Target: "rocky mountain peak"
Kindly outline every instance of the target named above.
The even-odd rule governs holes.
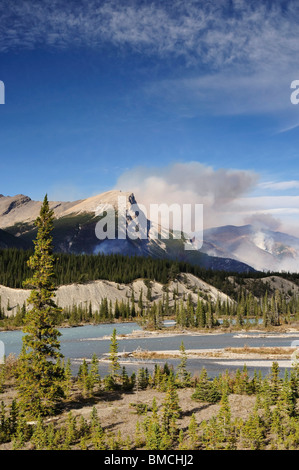
[[[132,192],[128,197],[128,201],[129,201],[131,205],[136,204],[137,204],[137,202],[134,194]]]
[[[15,209],[31,201],[30,197],[21,194],[11,197],[10,196],[4,197],[4,195],[1,199],[0,210],[0,215],[6,215],[8,214]]]

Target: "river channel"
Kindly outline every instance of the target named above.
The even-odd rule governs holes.
[[[229,347],[241,347],[245,345],[252,347],[270,346],[275,347],[290,347],[293,341],[299,341],[299,333],[271,333],[267,334],[254,331],[250,332],[220,333],[210,333],[199,335],[186,334],[145,338],[124,338],[118,340],[118,352],[131,352],[137,349],[152,351],[178,350],[183,340],[186,349],[221,349]],[[61,335],[60,339],[61,351],[65,359],[70,358],[73,372],[75,375],[83,359],[90,360],[94,352],[100,360],[109,352],[110,337],[115,327],[118,335],[126,335],[141,329],[136,323],[120,323],[116,324],[85,325],[80,327],[60,328]],[[191,372],[199,374],[203,367],[207,368],[208,375],[213,378],[226,370],[235,370],[246,365],[250,375],[256,370],[260,370],[264,376],[269,373],[272,361],[261,361],[257,364],[256,360],[228,360],[216,358],[209,359],[205,358],[188,359],[187,367]],[[6,358],[9,354],[17,355],[21,352],[23,331],[0,331],[0,340],[4,345]],[[151,373],[156,362],[162,365],[166,362],[175,368],[181,359],[153,360],[137,360],[130,358],[119,361],[125,366],[128,373],[136,371],[141,367],[147,367]],[[100,362],[99,371],[102,377],[108,372],[108,362]],[[283,376],[285,367],[281,367],[281,373]],[[288,368],[288,361],[282,362]]]

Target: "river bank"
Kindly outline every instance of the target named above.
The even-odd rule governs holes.
[[[243,329],[236,329],[229,331],[225,329],[209,330],[179,329],[172,326],[154,331],[144,330],[135,322],[90,325],[73,328],[59,328],[60,333],[61,352],[66,360],[70,359],[73,373],[75,376],[84,359],[90,361],[94,353],[100,361],[100,376],[105,376],[109,368],[107,357],[109,350],[112,332],[116,328],[119,357],[129,374],[141,367],[146,367],[152,372],[156,363],[162,364],[166,363],[176,368],[182,359],[179,349],[183,341],[188,360],[188,370],[193,373],[198,374],[204,366],[207,370],[210,376],[214,377],[228,368],[232,370],[242,367],[246,363],[249,373],[253,375],[254,369],[263,369],[265,374],[273,361],[280,361],[282,369],[292,367],[291,360],[292,351],[289,349],[294,341],[299,341],[299,330],[291,327],[265,330],[257,328],[251,330]],[[5,331],[0,333],[0,339],[5,347],[6,358],[11,354],[17,357],[21,351],[23,331]],[[282,348],[279,354],[277,348]],[[276,348],[271,350],[266,348]]]
[[[117,335],[117,340],[132,339],[160,338],[163,338],[179,336],[200,336],[204,335],[211,336],[235,333],[240,338],[252,338],[255,332],[259,338],[265,337],[271,337],[275,338],[280,337],[288,337],[289,334],[299,335],[299,328],[285,327],[259,328],[246,329],[242,328],[234,328],[196,329],[192,328],[188,329],[183,329],[172,327],[168,327],[160,330],[134,330],[130,333]],[[110,338],[106,336],[99,339],[106,340]]]

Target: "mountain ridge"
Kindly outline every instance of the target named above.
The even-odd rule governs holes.
[[[151,256],[157,258],[164,258],[175,259],[213,269],[244,272],[254,269],[250,266],[238,260],[228,259],[221,257],[210,256],[197,250],[185,250],[184,244],[187,242],[193,248],[187,236],[178,240],[174,239],[170,230],[168,239],[159,238],[155,239],[148,238],[135,240],[128,237],[124,239],[98,239],[95,232],[96,223],[100,220],[99,207],[113,206],[117,218],[118,198],[121,197],[125,198],[126,208],[130,208],[132,204],[138,204],[133,193],[129,191],[111,190],[88,198],[70,202],[49,201],[49,206],[53,209],[55,218],[54,222],[53,239],[54,251],[79,254],[83,253],[89,254],[106,253],[120,253],[131,256]],[[34,201],[27,196],[20,194],[12,197],[8,196],[0,197],[0,229],[4,230],[26,245],[33,247],[32,243],[36,236],[36,229],[34,222],[39,213],[41,201]],[[126,221],[131,221],[133,216],[128,213]],[[147,220],[148,227],[151,222]],[[160,233],[163,228],[159,227]]]
[[[28,223],[32,222],[37,218],[42,202],[33,200],[28,196],[21,194],[13,196],[2,196],[0,199],[0,228],[4,229],[19,223]],[[116,207],[116,198],[119,196],[125,196],[128,202],[132,193],[128,192],[124,192],[117,190],[113,190],[90,197],[74,201],[49,201],[50,208],[53,209],[55,217],[59,218],[67,216],[71,214],[78,214],[86,212],[91,213],[95,213],[100,204],[112,204]]]
[[[298,271],[299,267],[299,238],[280,231],[274,231],[264,227],[248,224],[240,226],[228,225],[206,229],[203,236],[203,245],[200,251],[211,256],[227,257],[250,264],[254,269],[264,271]]]

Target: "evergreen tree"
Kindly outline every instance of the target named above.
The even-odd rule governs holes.
[[[191,382],[191,376],[190,372],[188,372],[186,368],[187,360],[187,356],[184,345],[183,340],[180,347],[181,359],[181,361],[178,366],[177,374],[177,378],[180,384],[184,387],[189,386]]]
[[[205,312],[203,307],[202,302],[199,298],[198,301],[196,311],[196,322],[198,327],[201,328],[205,328],[206,326],[206,317]]]
[[[152,404],[152,414],[151,418],[147,418],[144,423],[145,433],[145,444],[147,450],[157,450],[161,449],[162,431],[160,422],[158,414],[158,410],[156,400],[154,396]]]
[[[277,362],[276,361],[272,363],[272,364],[270,376],[270,396],[273,404],[275,404],[280,392],[281,386],[282,381],[279,376],[279,366]]]
[[[122,390],[127,391],[132,389],[132,385],[127,373],[125,366],[122,367],[121,380],[121,384]]]
[[[180,417],[181,413],[181,409],[179,403],[179,399],[177,391],[175,385],[173,375],[169,375],[167,389],[165,400],[163,404],[163,415],[162,419],[163,425],[164,430],[168,433],[172,430],[173,431],[176,420]]]
[[[282,387],[280,398],[282,405],[282,407],[286,414],[290,417],[295,416],[296,410],[296,389],[294,388],[294,384],[289,378],[286,369],[286,372]]]
[[[201,401],[205,402],[214,403],[218,402],[221,398],[221,394],[215,385],[214,381],[209,380],[207,375],[207,371],[205,367],[203,367],[197,384],[194,392],[192,395],[192,399]]]
[[[85,358],[84,358],[82,363],[79,368],[78,375],[78,384],[84,396],[88,395],[90,390],[89,374],[89,370],[87,362]]]
[[[23,346],[19,361],[18,380],[18,386],[20,406],[25,413],[33,417],[53,413],[57,404],[64,396],[63,389],[64,371],[60,364],[61,357],[59,340],[60,333],[55,327],[55,319],[58,309],[54,301],[53,264],[54,263],[51,232],[53,228],[54,213],[49,207],[47,196],[45,196],[39,215],[35,223],[38,229],[34,252],[30,258],[28,264],[33,271],[33,276],[26,282],[26,286],[30,286],[32,290],[27,302],[30,307],[29,311],[26,315],[23,340]]]
[[[115,379],[118,375],[118,371],[120,370],[120,367],[118,359],[118,343],[116,337],[116,329],[113,329],[113,332],[111,337],[110,346],[110,353],[109,357],[110,361],[110,366],[111,374]]]
[[[64,390],[66,398],[68,398],[70,394],[72,383],[72,379],[71,362],[69,358],[68,359],[65,367],[64,376]]]
[[[241,431],[241,435],[244,445],[252,450],[259,450],[263,449],[265,444],[264,440],[265,436],[265,428],[261,419],[256,411],[251,413],[248,419],[243,426]]]
[[[42,450],[46,448],[47,440],[46,430],[42,420],[41,417],[39,417],[33,433],[31,438],[31,442],[36,450]]]
[[[119,386],[118,381],[120,378],[119,371],[121,368],[118,359],[118,343],[116,337],[116,329],[113,329],[113,332],[111,337],[110,346],[110,352],[109,357],[110,361],[109,368],[110,372],[104,379],[106,389],[111,390],[115,389]]]
[[[188,428],[188,433],[189,449],[193,450],[197,448],[198,436],[198,426],[196,420],[195,415],[193,412]]]
[[[233,426],[231,420],[231,412],[227,394],[225,391],[222,395],[220,404],[221,406],[217,416],[218,426],[219,426],[220,436],[221,436],[219,440],[226,443],[225,448],[227,449],[234,448],[235,444],[235,438],[233,430]]]
[[[99,372],[99,367],[98,363],[99,363],[97,355],[94,353],[92,357],[91,365],[90,370],[88,375],[90,390],[94,391],[95,386],[98,389],[100,385],[101,381],[100,375]]]

